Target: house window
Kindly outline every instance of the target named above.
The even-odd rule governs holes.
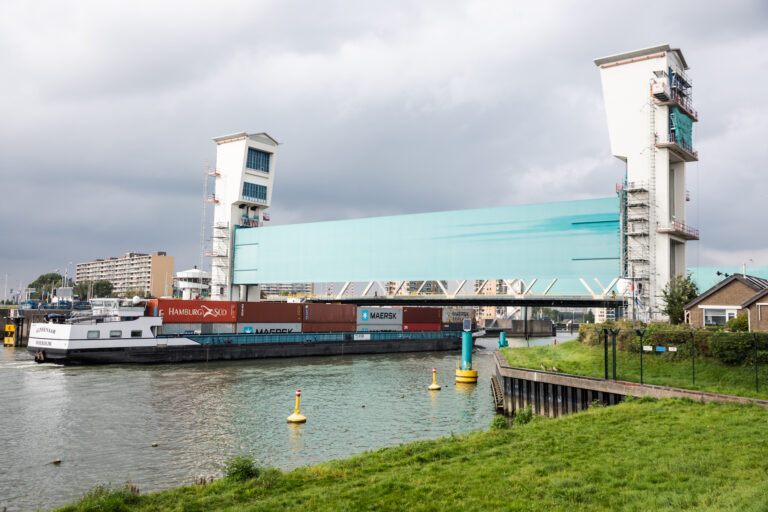
[[[244,182],[243,187],[243,192],[242,194],[244,198],[254,199],[266,202],[267,198],[267,187],[265,186],[252,183],[248,182]]]
[[[704,315],[705,325],[724,325],[729,320],[737,317],[737,309],[712,309],[708,308],[704,310]]]
[[[98,339],[100,336],[100,332],[97,330],[92,330],[87,332],[87,338],[90,339]]]
[[[246,167],[252,169],[268,173],[269,171],[269,167],[270,153],[269,153],[252,148],[248,148],[248,153]]]

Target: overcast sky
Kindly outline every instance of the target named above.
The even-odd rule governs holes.
[[[615,1],[589,2],[315,1],[169,2],[9,1],[0,3],[0,209],[5,229],[0,246],[0,294],[7,273],[10,288],[73,263],[138,251],[166,250],[181,271],[199,262],[202,190],[205,168],[216,159],[212,137],[239,131],[267,132],[280,142],[271,215],[276,224],[610,196],[623,176],[623,165],[610,154],[599,73],[593,58],[665,43],[681,48],[689,64],[700,121],[694,128],[694,143],[701,161],[688,165],[688,222],[700,228],[702,241],[689,243],[688,265],[768,264],[767,188],[768,126],[768,2],[760,1],[640,3]]]

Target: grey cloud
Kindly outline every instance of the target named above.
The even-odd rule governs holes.
[[[0,270],[28,281],[38,274],[71,262],[118,255],[130,250],[166,250],[177,258],[177,269],[198,263],[203,168],[216,155],[210,137],[241,130],[267,131],[281,141],[272,211],[274,224],[608,196],[623,176],[623,164],[610,156],[599,75],[592,58],[665,42],[682,48],[690,64],[701,121],[695,131],[702,162],[689,166],[689,218],[702,229],[703,238],[688,258],[720,251],[765,250],[766,243],[737,227],[741,218],[759,218],[765,194],[760,186],[743,186],[761,179],[765,125],[753,120],[768,118],[764,51],[768,13],[764,3],[741,1],[725,5],[682,2],[658,10],[606,1],[585,8],[568,3],[523,7],[509,3],[389,2],[383,4],[336,2],[221,3],[209,8],[141,4],[109,14],[97,3],[82,5],[78,15],[55,3],[30,14],[7,4],[0,8],[0,63],[11,79],[0,83],[0,104],[5,122],[0,127],[0,177],[3,189],[0,214],[25,228],[13,245],[0,250]],[[724,190],[738,190],[738,207]],[[745,131],[744,119],[756,124]]]

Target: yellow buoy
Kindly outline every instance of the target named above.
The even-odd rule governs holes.
[[[428,386],[429,391],[430,390],[440,390],[441,386],[436,383],[436,368],[432,369],[433,376],[433,380],[432,384]]]
[[[306,417],[301,414],[300,409],[300,400],[301,390],[296,390],[296,403],[294,412],[287,419],[287,423],[302,423],[306,422]]]

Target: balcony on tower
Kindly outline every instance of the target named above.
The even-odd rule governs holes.
[[[692,119],[676,106],[670,106],[668,117],[667,136],[666,140],[661,140],[657,138],[655,146],[658,148],[663,148],[670,149],[671,162],[687,162],[698,161],[698,153],[693,149],[692,142]]]
[[[657,225],[656,232],[668,234],[687,240],[699,240],[699,230],[682,222],[672,220],[665,226]]]

